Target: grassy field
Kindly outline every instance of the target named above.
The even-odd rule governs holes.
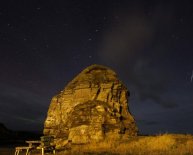
[[[121,141],[114,141],[114,143],[112,139],[109,139],[103,142],[99,143],[95,143],[79,146],[73,146],[70,152],[60,152],[59,155],[68,154],[78,155],[85,154],[91,155],[92,154],[103,155],[101,154],[112,155],[116,155],[120,154],[127,155],[193,155],[193,136],[191,135],[163,134],[165,135],[149,136],[140,136],[131,138],[127,138],[120,142]]]
[[[69,150],[57,151],[56,155],[123,155],[176,155],[193,155],[193,135],[189,135],[169,134],[165,134],[163,135],[151,136],[147,136],[127,137],[122,139],[121,141],[110,139],[105,140],[104,142],[87,144],[88,145],[72,145],[71,149]],[[14,153],[14,147],[10,148],[0,148],[0,155],[13,155]],[[40,155],[40,153],[31,152],[31,155]],[[24,152],[20,154],[22,155],[26,154]]]

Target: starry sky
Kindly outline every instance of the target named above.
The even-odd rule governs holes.
[[[117,72],[119,78],[126,85],[130,92],[129,107],[136,120],[140,133],[144,134],[173,133],[193,133],[193,81],[191,82],[193,67],[193,4],[191,0],[183,1],[151,1],[137,0],[133,1],[113,0],[73,0],[57,1],[51,0],[41,1],[31,0],[27,1],[23,0],[16,1],[12,0],[0,1],[0,115],[0,122],[4,123],[9,129],[15,130],[42,131],[44,122],[51,99],[54,95],[61,91],[70,80],[82,70],[86,67],[92,64],[100,64],[108,66]]]

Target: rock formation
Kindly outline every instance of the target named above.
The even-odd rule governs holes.
[[[109,137],[115,137],[124,134],[129,136],[133,136],[137,135],[137,128],[134,120],[129,111],[128,106],[128,99],[129,93],[126,88],[118,78],[115,72],[108,68],[100,65],[92,65],[84,70],[70,82],[67,85],[64,90],[57,95],[52,98],[50,106],[47,115],[44,126],[44,135],[54,135],[56,139],[62,141],[66,140],[70,140],[74,143],[87,143],[93,141],[99,141]]]

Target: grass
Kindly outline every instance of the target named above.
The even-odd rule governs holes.
[[[193,155],[193,136],[191,135],[166,134],[162,134],[164,135],[150,136],[141,136],[124,138],[123,140],[119,141],[114,140],[110,139],[106,139],[105,141],[98,143],[92,143],[84,145],[78,146],[73,145],[71,150],[69,151],[65,151],[57,153],[60,155],[69,155],[67,154],[78,155],[100,155],[104,154],[107,155],[117,155],[121,154],[126,155]]]
[[[126,137],[122,137],[122,140],[118,140],[111,138],[105,140],[105,141],[98,143],[93,143],[82,145],[72,145],[71,149],[61,151],[57,151],[56,155],[193,155],[193,135],[171,134],[162,134],[164,135],[150,136],[146,136]],[[0,148],[0,155],[9,155],[14,154],[14,148],[9,147],[5,148],[1,148],[1,145]],[[39,152],[32,152],[31,155],[41,155],[41,153]],[[22,152],[21,155],[25,155],[25,152]]]

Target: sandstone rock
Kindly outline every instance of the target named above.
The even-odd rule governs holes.
[[[74,143],[87,143],[93,141],[99,141],[110,136],[116,136],[121,134],[125,134],[129,136],[133,136],[137,135],[137,128],[134,120],[128,109],[128,98],[129,94],[126,88],[118,78],[115,72],[108,68],[100,65],[92,65],[84,70],[70,82],[67,85],[64,90],[57,95],[53,97],[49,108],[45,122],[44,129],[44,135],[53,135],[58,139],[65,141],[70,139]]]

